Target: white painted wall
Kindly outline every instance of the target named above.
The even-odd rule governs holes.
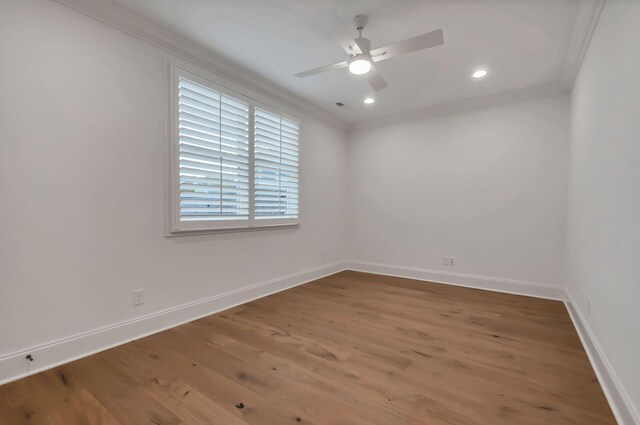
[[[291,274],[350,259],[357,261],[500,279],[556,284],[566,282],[566,220],[568,216],[569,289],[632,404],[640,405],[640,375],[637,360],[640,349],[640,243],[638,182],[640,89],[635,74],[640,67],[639,50],[629,49],[629,40],[640,40],[640,5],[632,0],[609,0],[572,93],[569,206],[566,212],[569,100],[561,96],[432,110],[403,119],[357,126],[347,141],[343,130],[306,116],[303,140],[303,224],[300,229],[165,238],[165,167],[169,53],[47,0],[7,0],[0,3],[0,178],[2,236],[0,240],[0,358],[18,351]],[[131,290],[146,289],[146,305],[131,307]],[[442,255],[456,256],[456,267],[441,266]],[[590,315],[586,310],[587,297],[592,298]]]
[[[304,217],[301,228],[174,238],[165,238],[165,169],[168,80],[166,52],[49,0],[9,0],[0,2],[0,49],[2,60],[0,84],[0,223],[0,356],[97,328],[344,259],[346,149],[344,131],[306,116],[302,141],[302,205]],[[146,304],[135,308],[131,306],[132,289],[146,289]]]
[[[561,284],[564,280],[566,171],[568,146],[568,98],[563,96],[490,106],[481,103],[463,110],[429,111],[404,119],[361,126],[350,133],[348,147],[349,199],[348,254],[350,260],[455,273],[549,284]],[[457,264],[453,267],[441,265],[444,255],[456,257]],[[456,277],[442,276],[443,280],[456,282]]]
[[[636,47],[640,39],[640,2],[632,0],[608,0],[604,8],[572,92],[568,222],[568,257],[570,269],[569,289],[577,305],[626,394],[627,401],[635,406],[635,422],[640,423],[640,236],[640,76],[640,50]],[[592,306],[587,306],[590,297]]]

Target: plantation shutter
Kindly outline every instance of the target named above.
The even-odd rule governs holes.
[[[180,77],[178,81],[179,198],[179,221],[248,220],[249,214],[249,105],[245,102]]]
[[[273,218],[297,218],[299,213],[299,123],[256,107],[254,117],[254,133],[255,187],[254,210],[256,219]]]

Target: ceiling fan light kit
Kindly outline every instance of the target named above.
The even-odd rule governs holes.
[[[443,31],[440,29],[372,50],[370,40],[361,36],[369,18],[364,15],[358,15],[354,17],[354,22],[359,35],[355,40],[334,11],[332,20],[337,40],[348,56],[347,60],[302,72],[294,75],[300,78],[328,71],[346,68],[354,75],[366,75],[366,79],[376,92],[389,86],[373,64],[409,53],[437,46],[444,43]]]
[[[364,53],[357,55],[351,56],[348,60],[349,65],[348,67],[349,71],[353,74],[360,75],[368,73],[372,67],[372,63],[371,59],[369,55]]]

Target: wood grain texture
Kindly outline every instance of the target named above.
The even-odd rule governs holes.
[[[349,271],[344,272],[237,307],[0,387],[0,425],[54,424],[261,425],[303,424],[330,425],[544,425],[554,424],[591,425],[616,423],[563,303],[552,301]]]

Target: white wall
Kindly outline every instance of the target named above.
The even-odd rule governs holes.
[[[344,131],[310,117],[305,117],[302,156],[304,221],[301,229],[165,238],[166,127],[168,92],[168,53],[48,0],[7,0],[0,2],[0,183],[2,236],[0,240],[0,358],[31,347],[309,269],[348,259],[357,261],[528,282],[558,284],[566,281],[566,220],[568,216],[569,289],[633,404],[640,405],[640,369],[636,363],[640,346],[640,229],[638,117],[640,90],[636,74],[640,66],[640,50],[628,48],[639,36],[640,5],[632,0],[609,0],[573,90],[568,215],[566,210],[569,101],[561,96],[415,114],[408,119],[374,123],[355,128],[346,143]],[[131,307],[131,290],[146,289],[146,305]],[[456,267],[441,266],[442,255],[456,256]]]
[[[564,280],[565,210],[568,122],[568,98],[563,96],[492,106],[481,105],[463,111],[429,112],[403,120],[360,126],[349,134],[348,151],[349,196],[348,253],[350,260],[547,284],[561,284]],[[453,267],[441,265],[444,255],[456,257],[457,264]]]
[[[302,200],[303,222],[300,229],[278,230],[170,238],[165,238],[166,124],[168,103],[168,68],[164,51],[49,0],[7,0],[0,2],[0,49],[2,60],[0,84],[0,221],[2,228],[0,243],[0,356],[104,326],[344,259],[346,147],[344,131],[306,116],[302,141]],[[132,289],[146,289],[146,304],[135,308],[131,306]]]
[[[568,245],[570,272],[569,289],[589,327],[625,391],[630,402],[635,405],[636,423],[640,423],[640,311],[640,79],[640,50],[637,46],[640,41],[640,2],[633,0],[608,0],[604,8],[572,92],[571,140],[568,219]],[[587,306],[589,297],[591,306]]]

